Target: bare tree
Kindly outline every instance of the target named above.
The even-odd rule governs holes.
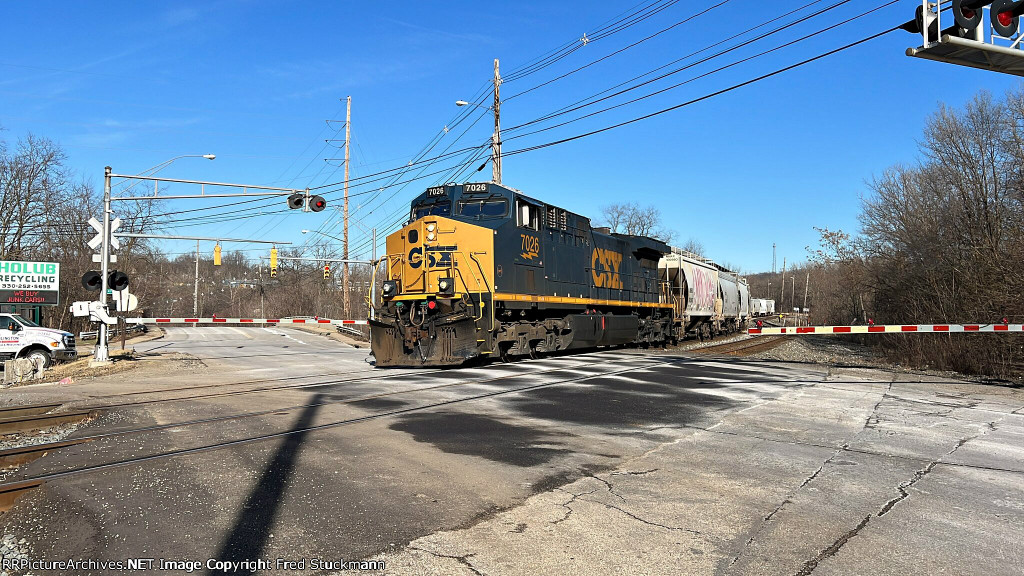
[[[615,233],[651,237],[666,242],[671,242],[675,235],[674,231],[664,227],[660,212],[655,206],[641,207],[635,203],[625,203],[623,204],[612,204],[602,208],[602,221]]]

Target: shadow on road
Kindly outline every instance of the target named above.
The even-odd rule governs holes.
[[[232,528],[215,556],[219,561],[238,562],[261,558],[283,498],[289,479],[293,472],[299,452],[308,432],[302,431],[286,436],[265,468],[259,480],[245,500]],[[306,407],[296,420],[291,430],[308,429],[321,406]],[[317,394],[310,400],[310,404],[317,404],[323,401],[323,394]],[[210,576],[223,573],[211,570],[206,573]]]

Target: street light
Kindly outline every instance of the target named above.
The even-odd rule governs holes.
[[[328,237],[340,242],[344,242],[343,240],[334,236],[318,231],[311,231],[306,229],[302,229],[300,233],[305,234],[312,232],[316,234],[319,234]]]
[[[138,176],[147,175],[152,176],[178,159],[185,158],[204,158],[212,161],[216,158],[216,154],[207,154],[199,155],[189,154],[187,155],[179,155],[156,165],[139,173]],[[143,180],[137,180],[119,192],[123,193],[129,190]]]
[[[101,270],[102,279],[100,301],[105,309],[108,301],[107,297],[110,256],[111,214],[111,178],[112,170],[110,166],[106,166],[104,182],[104,201],[102,227]],[[102,363],[109,362],[109,351],[107,343],[108,328],[106,322],[101,322],[98,331],[97,343],[94,352],[94,362]],[[174,157],[142,172],[140,176],[150,171],[150,176],[178,159],[188,157],[198,157],[213,160],[217,157],[213,154],[205,154],[203,155],[182,155]],[[198,302],[198,264],[199,252],[197,243],[197,255],[194,308],[195,315]],[[123,190],[128,190],[142,180],[138,180]]]

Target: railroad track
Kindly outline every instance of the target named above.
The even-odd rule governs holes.
[[[637,360],[645,361],[636,366],[597,373],[578,374],[544,383],[527,385],[423,404],[418,406],[396,409],[315,425],[213,443],[196,447],[173,450],[85,466],[36,476],[0,484],[0,511],[7,511],[18,498],[48,481],[146,462],[159,459],[204,452],[275,439],[295,434],[327,429],[457,404],[616,375],[653,367],[683,363],[683,359],[656,361],[652,358],[637,355]],[[310,403],[284,408],[195,420],[94,435],[66,441],[0,451],[0,461],[8,465],[32,461],[50,451],[99,439],[222,421],[227,421],[332,404],[349,404],[370,399],[431,391],[447,388],[529,378],[560,371],[571,370],[579,365],[558,367],[530,372],[503,375],[488,379],[453,382],[418,388],[329,401]],[[594,362],[582,362],[592,366]]]
[[[784,336],[760,336],[759,337],[727,342],[719,344],[688,350],[688,353],[701,356],[708,355],[746,356],[769,350],[778,346],[785,342]]]

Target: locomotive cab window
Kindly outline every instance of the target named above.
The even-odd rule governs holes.
[[[425,200],[412,207],[411,220],[416,220],[430,215],[443,216],[448,216],[451,212],[451,201],[446,199],[434,200],[436,201]]]
[[[521,200],[517,200],[517,204],[518,226],[534,230],[539,230],[540,208]]]
[[[508,201],[503,198],[488,198],[464,198],[459,200],[457,209],[459,215],[466,217],[471,217],[480,219],[497,218],[503,217],[507,214],[508,208]]]

